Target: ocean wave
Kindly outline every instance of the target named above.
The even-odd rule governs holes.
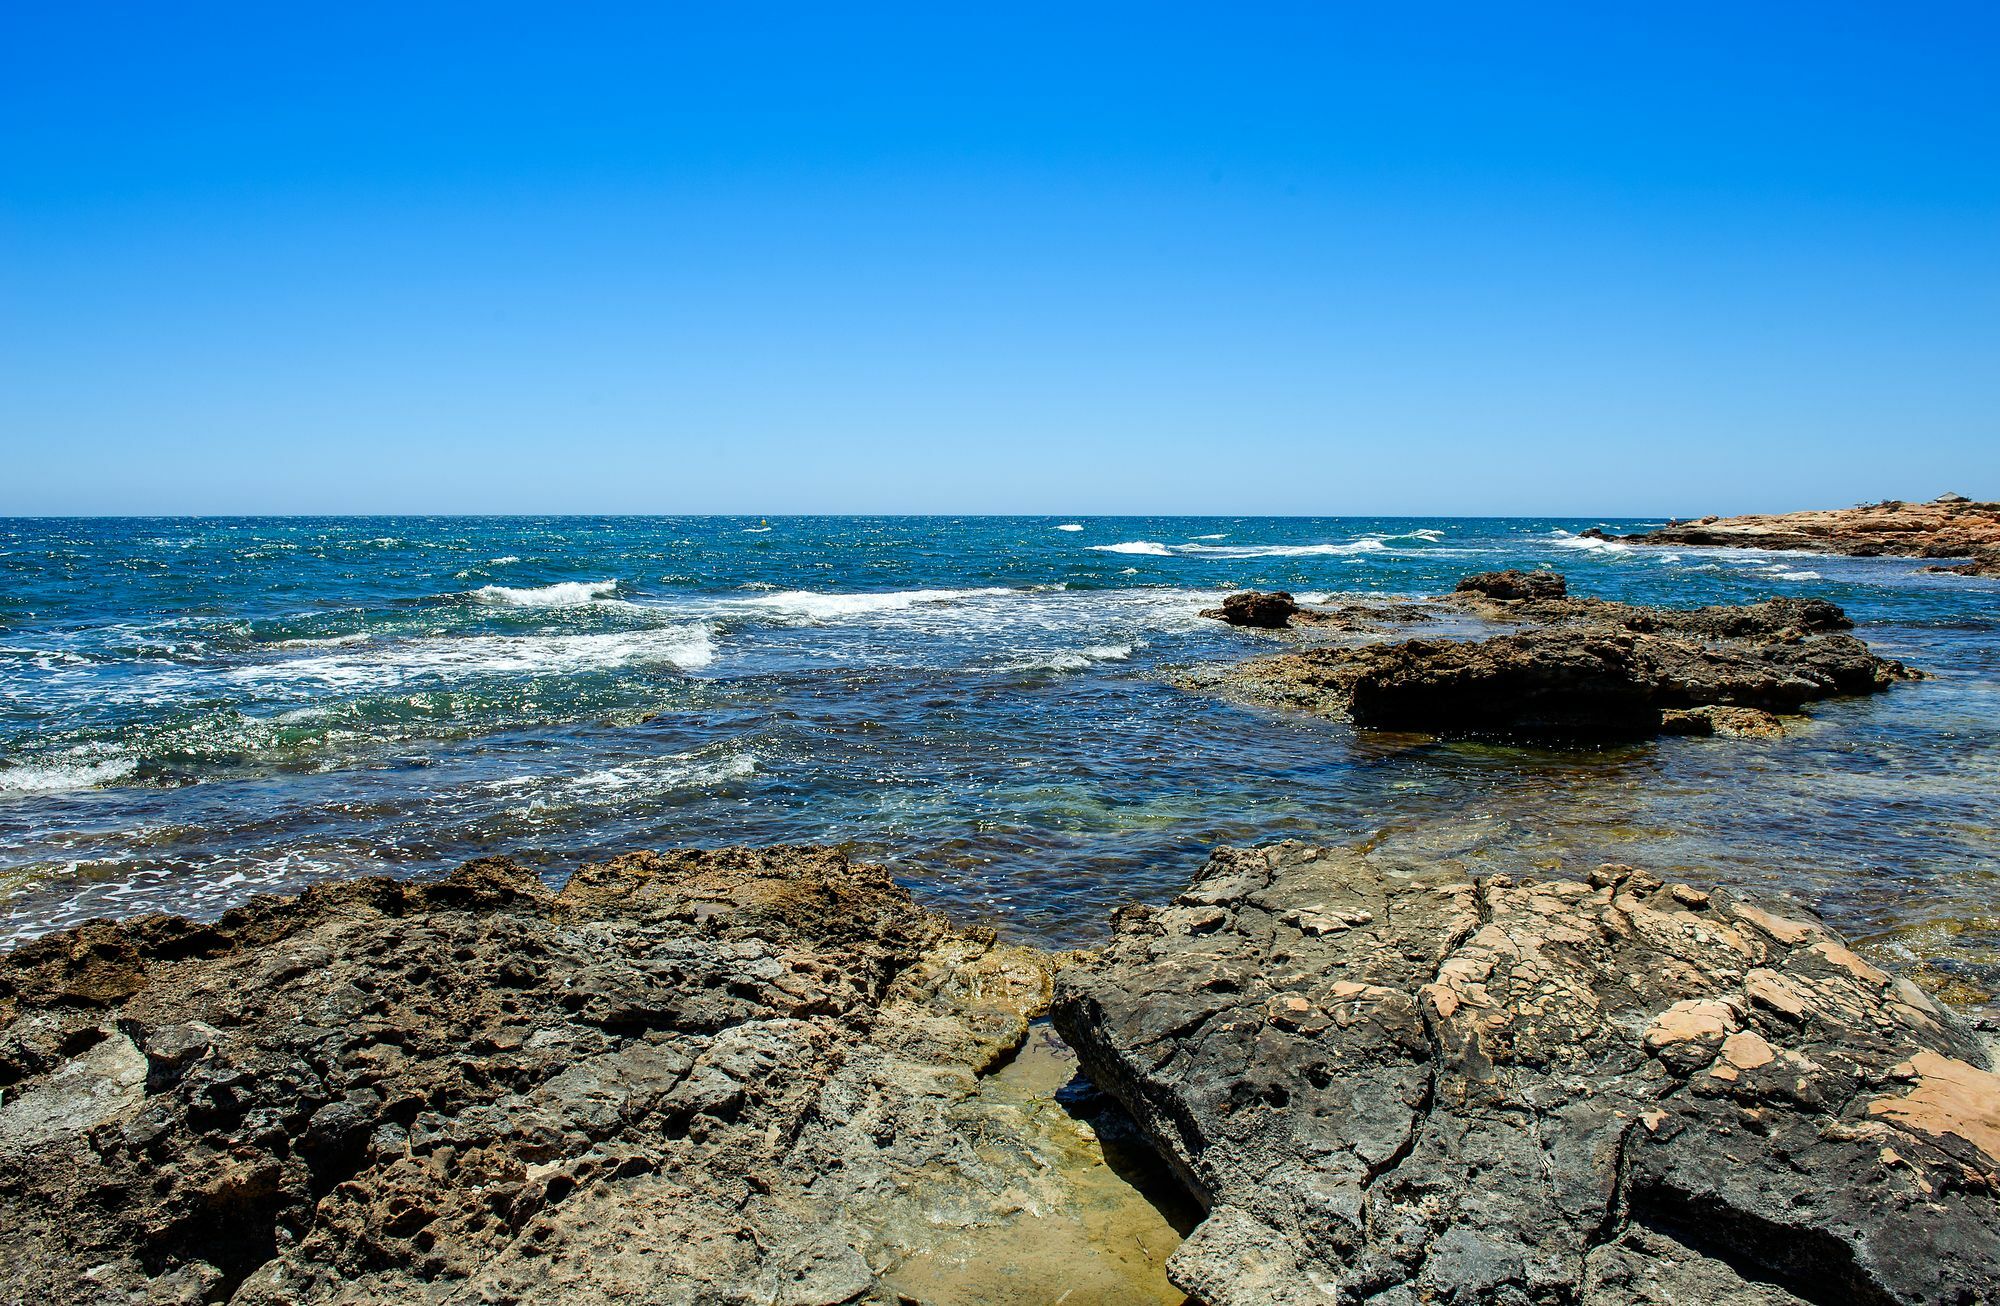
[[[1792,581],[1806,581],[1823,579],[1820,573],[1810,570],[1791,570],[1773,569],[1768,573],[1777,579]]]
[[[676,757],[606,768],[579,776],[567,783],[571,789],[617,791],[638,788],[654,791],[670,789],[705,788],[747,778],[756,773],[757,759],[754,754],[739,751],[720,759],[701,759],[698,754],[684,754]]]
[[[1016,590],[995,587],[975,589],[926,589],[899,591],[844,593],[794,590],[723,600],[724,607],[737,611],[752,611],[814,623],[833,621],[876,613],[898,611],[922,605],[945,605],[974,598],[1014,595]]]
[[[1055,526],[1055,529],[1066,532],[1081,532],[1086,528],[1080,523],[1066,523]]]
[[[758,756],[730,744],[609,766],[579,774],[531,774],[510,776],[481,785],[486,792],[498,795],[519,795],[523,815],[612,802],[625,803],[641,795],[662,795],[678,791],[707,790],[750,778],[759,770]]]
[[[1210,534],[1191,536],[1190,539],[1196,541],[1212,541],[1228,538],[1228,533],[1215,533]]]
[[[1145,641],[1134,641],[1094,645],[1079,650],[1058,650],[1031,653],[1002,663],[998,669],[1005,671],[1079,671],[1101,663],[1128,660]]]
[[[136,768],[137,762],[129,757],[99,762],[81,762],[65,764],[19,764],[0,771],[0,794],[42,794],[90,789],[124,777]]]
[[[1335,556],[1386,551],[1390,548],[1380,537],[1370,536],[1339,544],[1327,543],[1300,545],[1273,544],[1267,545],[1216,545],[1193,543],[1174,545],[1142,540],[1105,545],[1087,546],[1093,550],[1113,553],[1165,557],[1184,556],[1234,560],[1273,557]]]
[[[471,596],[474,602],[487,605],[536,608],[582,606],[611,595],[618,587],[619,581],[615,578],[604,581],[561,582],[539,587],[512,587],[488,585],[474,591]]]
[[[41,649],[6,646],[0,648],[0,657],[21,659],[31,662],[40,669],[51,671],[65,668],[93,666],[96,660],[77,653],[59,649]]]
[[[314,683],[337,689],[376,689],[429,679],[453,680],[479,676],[567,674],[642,665],[671,665],[684,670],[697,670],[713,661],[715,646],[712,630],[705,622],[636,631],[570,635],[500,636],[441,636],[381,645],[366,652],[299,658],[233,669],[226,673],[231,680],[252,684]]]
[[[1568,532],[1559,529],[1553,532],[1551,542],[1558,546],[1585,552],[1608,553],[1624,553],[1632,551],[1633,545],[1621,540],[1572,535]]]
[[[1177,552],[1220,559],[1248,559],[1270,557],[1341,556],[1388,551],[1390,547],[1379,538],[1368,537],[1341,544],[1281,545],[1239,545],[1235,546],[1189,545],[1179,546]]]

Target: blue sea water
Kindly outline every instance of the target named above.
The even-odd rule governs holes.
[[[1116,903],[1170,896],[1216,844],[1303,835],[1412,859],[1457,856],[1482,871],[1583,868],[1615,859],[1698,880],[1777,887],[1813,904],[1889,963],[1935,981],[1992,989],[2000,979],[2000,584],[1924,573],[1914,560],[1609,547],[1576,532],[1656,523],[1577,520],[1170,518],[452,518],[0,520],[0,938],[16,941],[93,916],[163,909],[211,915],[248,896],[356,873],[437,874],[476,854],[512,853],[557,878],[581,860],[638,847],[816,840],[889,861],[926,902],[1038,943],[1087,943]],[[1871,642],[1936,674],[1872,700],[1829,703],[1781,740],[1674,739],[1607,749],[1531,749],[1372,736],[1332,722],[1253,709],[1174,688],[1171,671],[1276,646],[1195,615],[1233,587],[1285,587],[1305,595],[1423,596],[1476,569],[1558,566],[1581,594],[1686,605],[1807,594],[1843,604]]]

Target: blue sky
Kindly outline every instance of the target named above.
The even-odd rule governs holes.
[[[1977,5],[987,6],[114,5],[9,5],[0,21],[0,513],[422,511],[893,511],[1686,514],[2000,491],[2000,16]]]

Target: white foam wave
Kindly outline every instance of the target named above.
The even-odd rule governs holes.
[[[899,611],[922,605],[951,604],[973,598],[1014,595],[1016,591],[1005,588],[927,589],[901,591],[844,593],[806,591],[785,591],[723,601],[725,607],[741,611],[747,610],[815,623],[833,621],[877,613]]]
[[[471,596],[474,602],[496,606],[531,607],[568,607],[585,605],[614,592],[620,582],[614,578],[604,581],[562,582],[539,587],[524,587],[520,588],[490,585],[479,588]]]
[[[91,666],[92,659],[76,653],[58,649],[41,649],[7,646],[0,648],[0,656],[23,658],[32,662],[40,669],[53,671],[62,668]]]
[[[515,564],[521,561],[520,557],[515,555],[505,555],[489,559],[485,565],[492,566]]]
[[[355,632],[339,636],[318,638],[300,638],[277,641],[268,647],[279,649],[290,649],[347,646],[365,643],[371,638],[367,632]]]
[[[17,765],[0,771],[0,793],[23,794],[41,794],[89,789],[125,777],[136,768],[136,760],[127,758],[94,763]]]
[[[1565,531],[1557,530],[1552,541],[1559,546],[1585,552],[1608,553],[1624,553],[1632,551],[1633,546],[1625,541],[1572,535]]]
[[[1080,523],[1066,523],[1055,526],[1055,529],[1066,532],[1081,532],[1086,528]]]
[[[636,631],[572,635],[501,636],[442,636],[383,645],[362,653],[307,657],[232,669],[229,678],[249,684],[311,683],[339,689],[377,689],[425,680],[452,680],[491,675],[551,675],[614,669],[621,666],[670,665],[689,671],[708,665],[714,658],[713,633],[704,622]]]
[[[1143,640],[1118,643],[1093,645],[1079,650],[1059,650],[1032,653],[1003,663],[999,669],[1009,671],[1030,671],[1034,670],[1077,671],[1106,662],[1128,660],[1136,649],[1143,646]]]
[[[1212,541],[1228,538],[1228,533],[1213,533],[1215,534],[1198,535],[1189,538],[1196,541]]]
[[[1368,537],[1341,544],[1212,546],[1196,545],[1181,546],[1179,551],[1188,554],[1224,559],[1245,559],[1269,557],[1342,556],[1388,551],[1389,547],[1381,538]]]
[[[1159,542],[1139,540],[1107,545],[1087,546],[1094,550],[1114,553],[1164,557],[1185,556],[1232,560],[1271,557],[1335,556],[1385,551],[1390,547],[1379,537],[1370,536],[1343,543],[1244,545],[1218,545],[1191,543],[1170,546]]]
[[[570,782],[572,788],[585,790],[616,791],[638,788],[653,790],[688,788],[702,788],[747,778],[757,771],[757,760],[752,753],[736,753],[718,760],[696,760],[693,754],[652,762],[634,763],[586,773]]]
[[[1777,579],[1792,581],[1803,581],[1824,579],[1820,573],[1810,570],[1773,570],[1771,574]]]
[[[1119,554],[1130,554],[1154,556],[1172,556],[1174,551],[1169,546],[1158,542],[1139,540],[1103,545],[1087,546],[1093,550]]]

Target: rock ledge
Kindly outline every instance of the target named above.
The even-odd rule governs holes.
[[[1208,1217],[1168,1263],[1173,1281],[1210,1306],[1322,1303],[1766,1303],[1969,1303],[1990,1301],[2000,1270],[2000,1083],[1978,1038],[1913,986],[1874,969],[1811,918],[1611,866],[1584,882],[1393,873],[1350,853],[1293,844],[1219,853],[1170,908],[1128,908],[1101,959],[1059,977],[1053,1018],[1097,1082],[1117,1094],[1207,1203]]]

